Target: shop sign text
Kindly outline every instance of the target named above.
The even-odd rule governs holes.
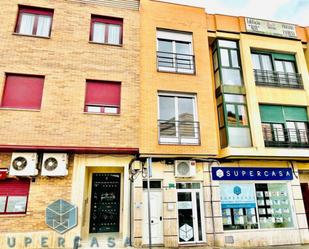
[[[215,180],[256,180],[292,180],[293,178],[293,173],[291,169],[292,168],[254,168],[234,167],[212,167],[212,179]]]

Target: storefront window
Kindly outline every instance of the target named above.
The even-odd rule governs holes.
[[[256,184],[256,192],[258,211],[259,214],[260,228],[272,228],[289,227],[293,227],[292,215],[288,192],[287,185],[282,183],[275,183],[273,184]]]
[[[287,184],[283,183],[256,184],[228,183],[220,184],[221,203],[223,224],[224,230],[230,230],[253,229],[282,228],[293,227],[293,222],[291,206],[290,204]]]
[[[220,184],[221,204],[224,230],[252,229],[257,229],[258,227],[256,211],[255,193],[254,185],[250,184],[240,184]]]

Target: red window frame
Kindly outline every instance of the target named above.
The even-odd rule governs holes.
[[[22,13],[26,13],[35,15],[35,19],[33,27],[32,34],[33,36],[37,36],[39,35],[36,35],[37,31],[38,21],[38,17],[41,15],[50,16],[51,18],[51,22],[49,30],[49,34],[47,37],[50,37],[52,28],[53,18],[54,10],[45,8],[34,7],[19,5],[17,20],[15,28],[15,33],[23,35],[25,35],[20,33],[20,29]],[[46,36],[40,36],[38,37],[44,37]]]
[[[25,214],[27,211],[29,195],[30,185],[30,179],[22,178],[20,179],[9,179],[1,180],[0,183],[0,196],[5,196],[6,198],[4,212],[0,212],[0,215],[5,214]],[[25,196],[26,198],[25,212],[7,212],[8,202],[9,197],[13,197],[14,196]]]
[[[88,113],[99,113],[116,114],[120,114],[121,94],[121,82],[107,81],[91,80],[87,80],[86,83],[85,102],[84,111]],[[117,112],[109,112],[105,111],[105,108],[117,108]],[[90,107],[95,107],[99,109],[99,111],[89,111],[88,108]],[[108,92],[103,91],[114,91],[114,94],[112,95]]]
[[[123,43],[123,20],[122,18],[110,17],[103,16],[91,15],[90,35],[89,40],[90,38],[90,41],[94,42],[93,39],[93,29],[94,23],[102,23],[106,24],[105,35],[105,40],[102,44],[118,45],[122,45]],[[108,36],[109,26],[108,24],[120,25],[120,31],[119,44],[114,44],[108,43]]]
[[[44,76],[37,76],[31,75],[17,74],[7,73],[6,75],[5,84],[3,90],[1,103],[0,107],[4,108],[21,109],[40,110],[41,108],[44,84]],[[25,84],[32,84],[31,87],[25,85],[20,81],[25,81]]]

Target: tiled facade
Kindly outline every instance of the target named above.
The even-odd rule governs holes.
[[[290,39],[268,35],[253,34],[247,31],[244,17],[206,14],[205,8],[175,4],[170,1],[142,0],[93,0],[47,1],[5,0],[0,7],[6,18],[0,24],[0,97],[2,101],[0,111],[0,170],[10,169],[12,153],[32,152],[39,155],[39,175],[30,177],[9,177],[0,180],[0,199],[5,191],[1,186],[6,180],[31,179],[25,214],[3,213],[0,201],[0,248],[9,248],[8,238],[16,238],[15,248],[42,248],[42,237],[48,237],[48,247],[59,248],[59,237],[66,240],[65,247],[72,248],[75,236],[80,236],[82,248],[90,247],[92,237],[97,238],[100,245],[107,245],[110,234],[115,237],[116,246],[130,245],[140,247],[148,244],[147,193],[145,187],[147,159],[152,158],[151,196],[152,230],[152,243],[159,246],[171,247],[203,245],[244,247],[309,243],[309,235],[306,214],[305,189],[308,183],[309,113],[309,28],[296,26],[297,37]],[[253,225],[237,226],[233,217],[234,227],[227,227],[222,188],[227,183],[254,188],[259,184],[283,184],[287,189],[292,215],[288,217],[292,226],[263,228],[257,214]],[[42,100],[39,110],[3,107],[7,74],[44,76]],[[290,180],[274,181],[226,181],[213,179],[213,167],[229,168],[288,169],[293,173]],[[62,235],[45,225],[45,210],[48,204],[62,198],[78,207],[78,225]],[[46,8],[53,13],[50,37],[17,34],[18,10],[29,6],[39,12]],[[256,65],[251,54],[260,52],[273,59],[279,57],[284,61],[293,62],[296,69],[291,75],[268,72],[274,78],[283,75],[283,85],[258,84]],[[114,106],[95,106],[102,103],[93,103],[95,112],[86,111],[86,82],[120,82],[120,111],[114,112]],[[92,40],[94,29],[91,25],[91,18],[106,19],[111,18],[110,26],[122,20],[121,44],[101,44]],[[60,177],[41,176],[42,157],[46,153],[66,153],[68,157],[68,174]],[[101,194],[102,208],[106,208],[104,201],[111,194],[118,206],[108,214],[117,216],[115,221],[109,218],[107,223],[103,222],[104,211],[95,213],[94,199]],[[195,171],[190,177],[177,177],[177,162],[191,162]],[[278,122],[269,120],[275,115],[266,115],[266,108],[283,110]],[[224,70],[234,70],[234,74],[224,78]],[[291,135],[291,124],[297,128],[298,135]],[[104,192],[114,184],[118,184],[111,193]],[[32,237],[32,243],[25,245],[25,237]],[[95,216],[100,216],[102,224],[95,224]],[[101,183],[103,187],[98,193],[93,190]],[[108,43],[107,32],[104,25],[104,40]],[[111,114],[101,112],[109,107]],[[229,100],[236,95],[236,103]],[[254,212],[260,212],[254,203]],[[95,176],[102,178],[95,182]],[[223,57],[224,52],[231,57]],[[290,81],[298,83],[291,86]],[[188,217],[194,217],[191,223]]]

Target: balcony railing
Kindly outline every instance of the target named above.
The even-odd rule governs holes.
[[[264,70],[260,70],[254,69],[254,71],[255,81],[257,85],[262,85],[278,87],[297,88],[302,89],[303,85],[302,81],[301,74],[297,73],[288,73],[272,71]]]
[[[267,147],[292,147],[309,148],[309,131],[308,129],[304,130],[300,129],[274,128],[263,127],[263,135],[266,148]]]
[[[173,72],[181,73],[194,74],[195,72],[195,60],[194,55],[185,54],[173,53],[157,51],[157,65],[158,71]]]
[[[200,143],[200,129],[199,122],[189,121],[180,121],[162,120],[158,120],[158,132],[159,132],[158,136],[159,144],[174,144],[195,145],[199,145]]]

